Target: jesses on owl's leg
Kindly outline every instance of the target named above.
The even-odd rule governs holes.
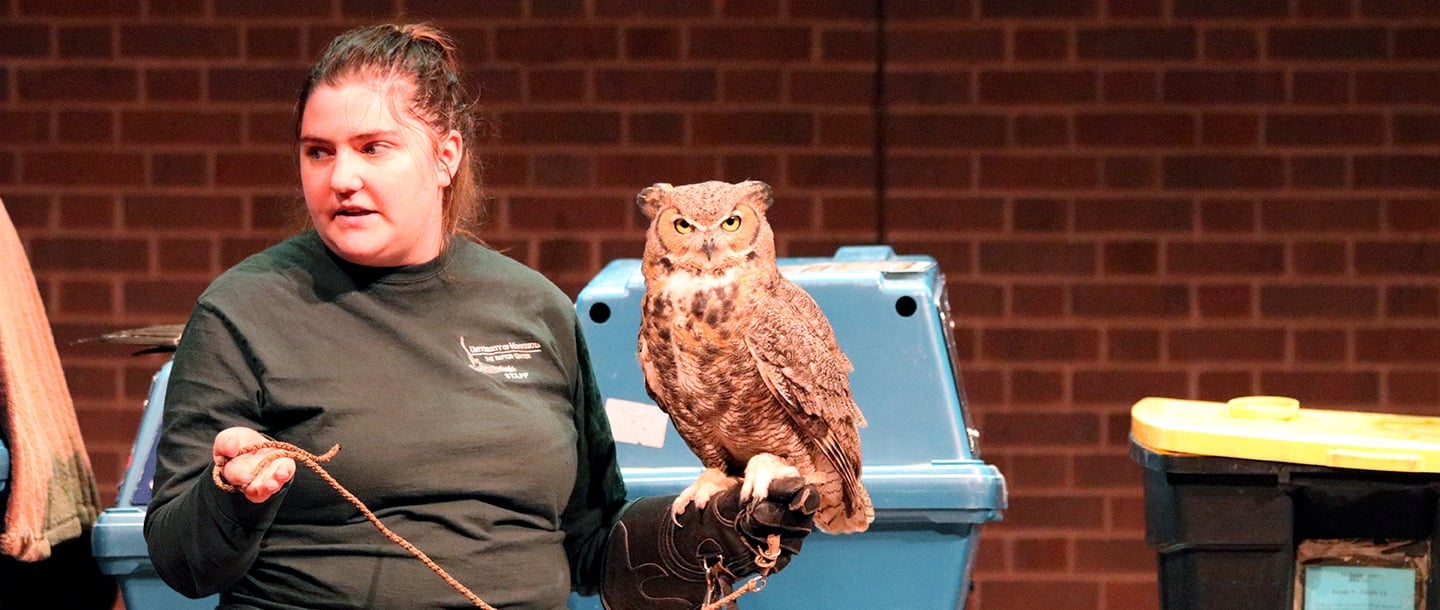
[[[710,498],[737,484],[737,480],[728,476],[724,470],[713,468],[706,468],[694,483],[681,492],[672,503],[673,514],[678,515],[684,513],[687,506],[693,501],[697,508],[704,509]]]
[[[751,458],[747,463],[744,480],[741,490],[741,501],[768,498],[770,484],[775,480],[787,477],[800,477],[800,472],[796,467],[792,466],[777,456],[769,453],[760,453]]]

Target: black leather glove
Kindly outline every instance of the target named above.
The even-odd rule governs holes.
[[[741,506],[738,484],[711,499],[703,511],[690,504],[682,515],[673,515],[671,506],[675,496],[643,498],[630,504],[612,529],[608,540],[601,592],[602,604],[609,610],[693,610],[727,595],[735,581],[757,572],[767,575],[781,570],[801,548],[803,541],[812,529],[813,516],[819,505],[818,490],[798,476],[775,480],[770,486],[768,498]],[[772,563],[763,557],[770,554],[770,535],[778,536],[778,552]]]

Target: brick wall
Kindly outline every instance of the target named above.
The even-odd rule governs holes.
[[[839,245],[880,241],[941,260],[958,315],[965,381],[988,460],[1005,471],[1013,492],[1005,521],[987,529],[979,552],[973,607],[988,610],[1062,608],[1113,610],[1156,607],[1153,553],[1144,545],[1140,469],[1127,458],[1128,406],[1146,394],[1221,400],[1251,393],[1292,394],[1311,406],[1440,414],[1440,67],[1440,3],[1416,0],[887,0],[879,20],[875,0],[235,0],[0,0],[0,191],[27,244],[54,326],[89,447],[108,499],[113,496],[151,375],[163,357],[73,340],[118,328],[182,321],[195,295],[223,268],[287,234],[298,205],[289,132],[293,91],[307,62],[330,36],[347,25],[400,14],[434,18],[457,36],[500,135],[485,151],[494,198],[486,237],[574,293],[610,258],[639,256],[642,234],[632,196],[650,182],[758,178],[773,183],[779,202],[772,217],[784,255],[824,255]]]

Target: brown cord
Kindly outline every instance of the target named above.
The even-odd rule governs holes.
[[[341,446],[335,445],[322,455],[314,455],[288,443],[277,441],[266,441],[243,448],[239,453],[244,454],[263,449],[274,449],[275,451],[263,457],[252,473],[252,479],[274,460],[283,457],[289,457],[305,464],[360,511],[385,536],[412,554],[476,606],[490,610],[494,609],[448,573],[414,545],[389,529],[355,496],[335,480],[319,463],[327,461],[339,452]],[[228,492],[242,491],[239,487],[230,484],[223,479],[222,470],[228,459],[221,458],[216,464],[212,472],[212,478],[219,488]]]
[[[770,534],[767,538],[768,549],[756,549],[755,565],[761,568],[760,575],[748,581],[742,586],[714,602],[703,605],[701,610],[719,610],[734,602],[740,597],[749,593],[760,591],[766,586],[768,577],[780,554],[780,544],[781,540],[779,534]],[[707,574],[707,590],[714,590],[714,572],[710,570]]]

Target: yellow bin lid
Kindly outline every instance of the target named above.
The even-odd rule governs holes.
[[[1148,449],[1165,452],[1317,465],[1339,468],[1409,472],[1440,473],[1440,418],[1418,416],[1301,408],[1297,399],[1275,396],[1246,396],[1223,403],[1155,397],[1143,398],[1132,407],[1132,438]]]

